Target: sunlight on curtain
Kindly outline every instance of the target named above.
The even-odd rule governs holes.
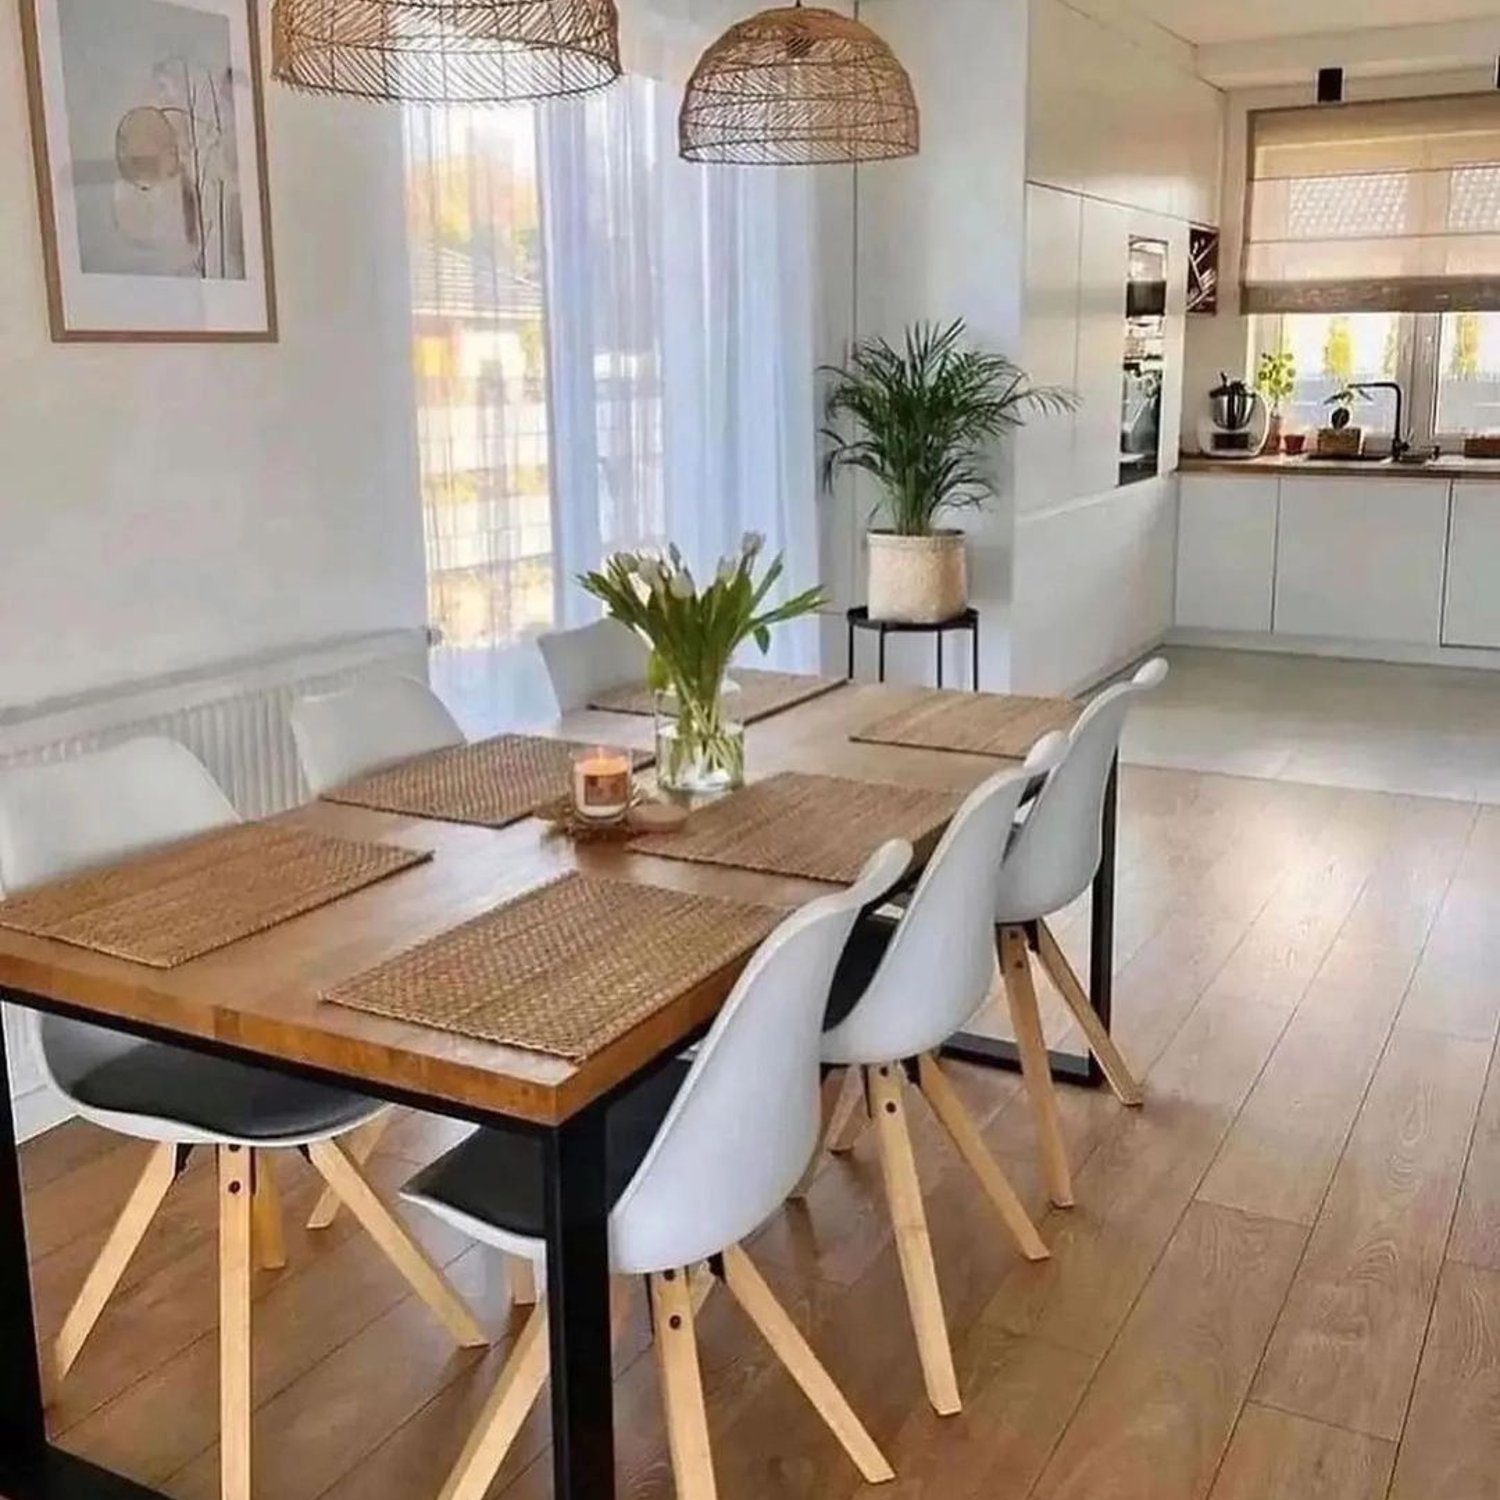
[[[751,529],[787,553],[789,589],[816,581],[815,407],[809,183],[803,174],[689,166],[675,156],[675,92],[635,77],[592,97],[527,111],[435,111],[409,115],[407,131],[420,441],[432,619],[445,636],[433,664],[437,686],[483,727],[546,717],[552,710],[531,638],[540,630],[593,618],[598,609],[571,580],[611,549],[676,542],[706,569]],[[807,621],[779,635],[775,659],[783,666],[814,666],[816,627]]]

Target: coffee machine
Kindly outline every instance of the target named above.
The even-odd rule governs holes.
[[[1220,384],[1209,392],[1209,410],[1199,421],[1197,432],[1200,450],[1207,456],[1223,459],[1251,459],[1261,454],[1267,440],[1270,423],[1269,412],[1263,400],[1241,380],[1232,380],[1221,371]]]

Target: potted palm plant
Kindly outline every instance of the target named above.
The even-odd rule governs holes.
[[[830,380],[826,401],[824,484],[829,489],[842,469],[871,474],[882,492],[880,506],[888,525],[868,530],[868,602],[871,619],[930,624],[959,615],[967,604],[967,567],[963,532],[938,524],[950,512],[980,507],[996,493],[987,458],[992,444],[1025,423],[1029,414],[1070,411],[1077,398],[1062,388],[1034,386],[1025,372],[1005,356],[968,348],[963,320],[944,325],[919,324],[909,328],[899,349],[880,337],[857,342],[844,365],[825,371]]]

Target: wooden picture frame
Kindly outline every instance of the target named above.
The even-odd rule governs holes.
[[[18,0],[52,339],[57,342],[274,342],[278,335],[260,39],[255,0]]]

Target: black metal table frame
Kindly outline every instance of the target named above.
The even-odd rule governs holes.
[[[540,1137],[544,1154],[554,1500],[611,1500],[615,1494],[605,1117],[612,1098],[676,1057],[677,1046],[563,1123],[547,1126],[307,1065],[136,1021],[110,1018],[42,996],[0,987],[0,1001],[98,1024],[191,1050],[361,1092],[388,1102],[470,1121],[491,1129]],[[8,1092],[0,1120],[0,1494],[7,1500],[164,1500],[159,1493],[51,1445],[46,1427],[14,1111]],[[1111,769],[1104,810],[1103,857],[1093,888],[1090,994],[1102,1019],[1108,1027],[1111,1007],[1117,766]],[[1020,1066],[1013,1042],[962,1032],[945,1049],[954,1057],[1011,1070]],[[1063,1081],[1097,1086],[1103,1079],[1094,1058],[1051,1053],[1054,1075]],[[8,1076],[4,1029],[0,1026],[0,1080]]]
[[[373,1098],[469,1121],[493,1129],[540,1137],[544,1153],[551,1400],[555,1500],[610,1500],[614,1495],[613,1387],[609,1306],[608,1203],[605,1163],[605,1114],[613,1096],[652,1072],[646,1068],[563,1123],[549,1127],[384,1085],[139,1022],[110,1018],[40,996],[0,987],[0,1001],[94,1023],[212,1056],[226,1057],[292,1076],[359,1090]],[[7,1500],[164,1500],[160,1493],[53,1446],[47,1432],[13,1103],[8,1098],[0,1117],[0,1495]],[[0,1027],[0,1078],[6,1077],[6,1042]],[[666,1066],[676,1054],[674,1047],[652,1066]]]

